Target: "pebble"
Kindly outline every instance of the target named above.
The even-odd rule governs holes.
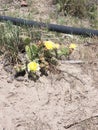
[[[14,79],[14,78],[15,77],[11,76],[7,78],[7,82],[9,83],[12,83]]]
[[[7,81],[8,83],[12,83],[14,81],[10,78],[8,78]]]
[[[21,77],[17,77],[16,80],[21,82],[24,81],[24,77],[20,76]]]
[[[17,82],[15,85],[16,88],[19,88],[20,86],[19,82],[18,84]]]

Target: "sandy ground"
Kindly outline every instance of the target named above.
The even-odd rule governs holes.
[[[97,130],[98,128],[98,83],[94,81],[92,76],[91,74],[87,74],[81,69],[80,65],[71,65],[66,63],[66,64],[62,63],[59,67],[62,72],[58,76],[57,74],[55,75],[51,74],[47,77],[43,76],[35,83],[32,81],[21,77],[16,80],[12,81],[14,82],[9,82],[9,77],[8,73],[5,72],[2,67],[2,63],[0,66],[0,130],[67,130],[65,129],[72,130]],[[97,71],[96,69],[97,73],[98,75],[98,69]]]
[[[82,60],[84,56],[87,60],[84,61],[90,61],[83,64],[74,64],[64,63],[64,62],[59,65],[59,69],[61,70],[61,73],[57,74],[51,74],[47,77],[43,76],[36,82],[27,79],[27,77],[20,77],[11,81],[10,79],[10,75],[6,72],[4,71],[3,66],[2,58],[0,58],[0,130],[98,130],[98,56],[96,57],[98,50],[98,45],[96,46],[90,45],[92,46],[83,47],[86,48],[86,52],[84,51],[86,54],[86,58],[83,52],[82,55]],[[40,8],[39,12],[45,14],[48,10],[47,6],[45,6],[49,3],[44,1],[46,0],[41,0],[41,2],[39,6],[38,0],[36,0],[34,5],[38,4],[36,8],[39,9],[38,7],[40,6]],[[78,60],[76,59],[78,59],[76,54],[73,54],[72,59]],[[39,19],[40,15],[38,15]]]

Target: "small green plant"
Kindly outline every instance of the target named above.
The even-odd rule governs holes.
[[[6,23],[1,23],[0,26],[0,54],[5,54],[5,57],[7,54],[7,57],[11,57],[11,59],[10,64],[12,61],[14,65],[15,64],[18,62],[20,62],[19,56],[18,58],[19,53],[23,53],[25,50],[25,46],[29,44],[31,41],[35,41],[40,39],[40,33],[38,29],[36,28],[37,29],[33,28],[33,29],[28,27],[28,26],[21,27],[17,26],[15,26],[10,22],[4,22]]]
[[[19,41],[19,28],[15,26],[12,25],[12,23],[8,22],[5,24],[4,24],[1,31],[2,31],[1,34],[1,43],[2,43],[1,47],[3,52],[7,51],[6,52],[6,54],[10,56],[8,57],[11,57],[14,63],[15,62],[17,61],[17,57],[19,50],[18,45],[19,47],[20,42]]]
[[[33,80],[37,80],[41,75],[48,75],[49,72],[54,72],[55,69],[56,71],[56,66],[58,65],[58,61],[62,58],[62,56],[68,57],[76,47],[74,44],[71,44],[70,47],[66,47],[66,46],[55,43],[51,41],[45,40],[39,41],[40,36],[40,32],[38,35],[38,30],[36,34],[36,35],[32,33],[32,29],[26,28],[26,29],[19,27],[14,26],[10,23],[6,23],[2,29],[2,30],[0,38],[1,43],[0,47],[5,56],[6,60],[5,59],[7,66],[9,63],[11,67],[12,65],[15,73],[15,77],[22,75],[23,76],[27,73],[30,78],[33,78]],[[36,42],[36,36],[38,36],[38,40]]]
[[[51,41],[40,41],[37,43],[30,43],[30,44],[25,46],[26,58],[26,63],[25,68],[24,65],[18,67],[18,68],[16,67],[19,73],[19,69],[21,72],[24,68],[24,70],[27,71],[28,75],[34,79],[34,80],[38,78],[39,76],[45,74],[49,74],[47,73],[51,70],[51,66],[52,68],[56,68],[55,67],[58,63],[58,61],[61,57],[63,54],[66,58],[66,56],[69,56],[76,47],[76,45],[75,44],[71,44],[70,47],[65,47],[61,45],[61,46],[58,44]]]

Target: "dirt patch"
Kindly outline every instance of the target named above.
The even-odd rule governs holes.
[[[3,130],[33,130],[31,129],[38,130],[67,130],[65,129],[72,130],[93,130],[91,129],[97,130],[98,128],[98,85],[97,81],[98,77],[98,62],[96,58],[94,62],[93,60],[91,64],[87,62],[84,64],[75,64],[63,63],[65,62],[60,63],[59,68],[61,71],[60,75],[56,74],[51,74],[47,77],[43,76],[36,82],[30,80],[29,81],[27,77],[20,77],[16,79],[12,82],[9,82],[9,77],[8,73],[4,71],[2,62],[0,62],[0,117],[0,129]]]

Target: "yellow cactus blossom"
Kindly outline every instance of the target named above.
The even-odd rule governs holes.
[[[70,49],[74,49],[78,46],[77,45],[73,43],[72,44],[71,43],[69,47]]]
[[[45,41],[44,43],[45,47],[49,50],[58,49],[59,48],[59,44],[55,44],[54,42],[50,41]]]
[[[31,62],[27,65],[28,72],[29,71],[35,72],[38,71],[40,69],[39,64],[34,61],[33,61]]]
[[[44,43],[45,47],[49,50],[53,50],[54,48],[54,43],[51,41],[45,41]]]

